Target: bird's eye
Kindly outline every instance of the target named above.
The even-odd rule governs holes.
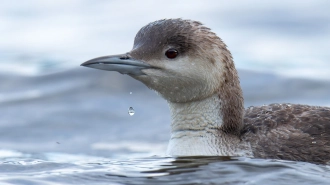
[[[175,49],[170,49],[166,51],[165,54],[167,57],[167,58],[172,59],[176,58],[178,54],[178,51]]]

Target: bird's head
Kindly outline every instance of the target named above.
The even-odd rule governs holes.
[[[177,103],[181,103],[200,100],[210,96],[219,91],[227,83],[240,83],[235,79],[236,72],[231,55],[226,46],[219,37],[208,28],[204,26],[199,22],[195,21],[179,19],[166,19],[153,22],[140,29],[135,38],[133,49],[125,54],[106,56],[93,59],[82,64],[82,66],[112,71],[117,71],[123,74],[127,74],[143,83],[148,87],[158,92],[164,98],[168,101]]]

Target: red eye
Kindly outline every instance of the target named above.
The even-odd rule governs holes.
[[[175,49],[171,49],[167,50],[165,54],[167,57],[167,58],[172,59],[176,58],[178,54],[178,51]]]

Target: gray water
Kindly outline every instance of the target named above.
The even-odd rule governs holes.
[[[233,55],[235,63],[238,68],[245,99],[245,107],[273,103],[296,103],[313,105],[330,106],[330,52],[329,1],[319,0],[271,0],[267,1],[251,0],[226,1],[222,0],[198,1],[184,0],[180,1],[170,0],[163,2],[150,0],[130,1],[119,0],[101,1],[83,0],[79,1],[61,0],[54,1],[36,0],[10,1],[0,0],[0,184],[50,184],[241,184],[330,184],[329,166],[299,162],[242,158],[215,157],[168,158],[164,155],[170,135],[170,115],[166,102],[140,83],[127,76],[112,72],[101,71],[78,67],[83,62],[95,57],[128,52],[131,48],[135,34],[141,27],[152,21],[165,18],[182,18],[200,21],[210,28],[224,40]],[[134,115],[130,116],[128,112],[131,106],[134,110]]]
[[[232,184],[268,184],[272,185],[285,184],[329,184],[330,170],[330,166],[318,166],[306,163],[270,160],[247,159],[241,158],[219,157],[194,157],[174,158],[156,157],[125,159],[113,159],[109,158],[101,159],[91,159],[88,157],[75,161],[58,162],[50,160],[45,153],[43,156],[34,156],[34,158],[13,158],[1,163],[0,178],[3,184],[92,184],[170,184],[221,184],[225,185]],[[66,157],[54,153],[52,157]]]
[[[157,183],[170,184],[293,184],[328,184],[330,177],[329,166],[317,165],[309,163],[245,158],[211,157],[169,158],[164,155],[169,138],[170,128],[170,117],[168,108],[165,101],[143,85],[127,76],[113,72],[101,71],[81,67],[57,73],[31,77],[15,75],[1,75],[0,94],[0,184],[153,184]],[[313,80],[285,78],[280,76],[243,70],[239,70],[240,76],[245,98],[245,106],[258,105],[274,102],[285,102],[324,105],[330,105],[330,101],[327,97],[330,91],[330,82]],[[133,106],[136,113],[132,116],[128,115],[128,108]]]

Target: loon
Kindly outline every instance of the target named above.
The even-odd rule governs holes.
[[[309,162],[319,164],[330,164],[330,108],[326,107],[292,104],[272,104],[244,109],[243,96],[237,71],[231,54],[224,42],[211,30],[198,21],[178,19],[163,19],[148,24],[140,29],[135,38],[132,50],[124,54],[114,55],[95,58],[81,64],[82,66],[104,70],[115,71],[128,75],[141,82],[167,100],[171,114],[171,136],[166,154],[173,156],[241,156],[254,158],[277,159]]]

